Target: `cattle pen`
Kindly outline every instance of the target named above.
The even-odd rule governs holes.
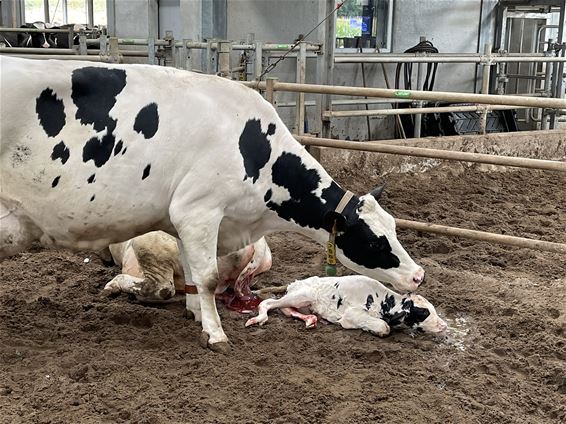
[[[199,291],[175,272],[163,280],[178,291],[167,301],[146,299],[133,289],[106,290],[110,282],[119,282],[141,262],[168,267],[178,242],[172,236],[167,250],[154,238],[136,251],[123,248],[120,261],[103,250],[45,247],[45,239],[0,262],[0,424],[132,423],[366,424],[439,423],[564,424],[566,413],[566,0],[0,0],[0,55],[34,59],[9,77],[23,93],[7,105],[4,95],[14,88],[1,78],[0,129],[0,257],[12,211],[4,209],[5,172],[25,181],[25,158],[46,152],[23,191],[42,182],[48,187],[34,192],[34,199],[47,199],[40,216],[66,218],[57,205],[82,205],[75,194],[52,196],[66,181],[80,175],[75,191],[101,189],[74,212],[102,216],[105,223],[91,232],[104,232],[115,217],[122,227],[137,226],[136,213],[161,201],[162,195],[143,184],[156,181],[166,188],[179,169],[157,164],[163,155],[204,166],[193,186],[222,199],[233,196],[251,204],[250,189],[275,179],[275,154],[287,155],[244,93],[280,117],[292,149],[310,168],[286,174],[308,198],[325,195],[325,187],[307,190],[320,165],[338,186],[359,196],[380,191],[379,205],[395,218],[386,226],[427,277],[414,293],[397,292],[402,302],[420,295],[432,304],[448,330],[432,334],[414,326],[394,328],[395,315],[388,317],[392,332],[383,338],[347,323],[335,326],[321,317],[312,329],[285,311],[271,310],[265,326],[245,326],[257,312],[241,313],[229,303],[237,291],[232,288],[216,296],[216,307],[230,344],[226,352],[212,350],[203,337],[203,324],[192,319],[184,293]],[[256,262],[256,245],[218,259],[220,287],[245,274],[259,298],[284,297],[291,282],[327,275],[340,232],[337,220],[321,244],[299,233],[273,232],[257,242],[268,255],[265,273],[237,274]],[[124,91],[99,103],[90,112],[106,111],[91,124],[85,104],[52,83],[76,62],[79,67],[121,68],[128,72]],[[45,113],[55,115],[64,103],[63,124],[104,144],[109,163],[101,167],[85,160],[86,145],[75,144],[67,131],[31,143],[35,125],[43,135]],[[240,118],[259,122],[259,133],[274,153],[252,179],[241,146],[242,131],[225,132]],[[223,152],[205,160],[218,133],[239,146],[240,155]],[[220,190],[231,169],[242,165],[242,157],[246,189]],[[222,105],[209,85],[236,89],[243,96]],[[371,304],[384,310],[393,306],[375,291],[359,305],[368,316]],[[197,154],[189,154],[193,141],[179,128],[210,134]],[[20,126],[30,128],[17,143],[6,131],[17,127],[4,117],[22,115]],[[39,81],[49,109],[22,94]],[[319,298],[338,312],[349,301],[336,292]],[[132,65],[160,76],[136,86]],[[284,184],[258,198],[283,198],[291,189]],[[199,79],[199,87],[175,89],[179,77]],[[121,90],[92,77],[93,92]],[[156,120],[146,113],[154,138],[146,138],[143,112],[160,111]],[[119,180],[120,170],[139,168],[140,178]],[[190,225],[212,214],[199,203]],[[339,262],[334,269],[340,278],[358,274]],[[115,197],[107,211],[99,206],[105,190]],[[136,163],[147,148],[152,165]],[[62,170],[54,181],[48,172],[53,165]],[[118,218],[113,210],[132,203]],[[198,107],[183,100],[197,98]]]

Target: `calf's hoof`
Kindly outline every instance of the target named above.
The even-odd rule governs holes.
[[[209,341],[210,335],[204,331],[202,331],[198,341],[203,348],[208,348],[215,352],[219,353],[226,354],[230,353],[231,349],[229,342],[222,342],[210,343]]]

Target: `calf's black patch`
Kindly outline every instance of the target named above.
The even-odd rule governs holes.
[[[373,304],[374,302],[374,299],[372,295],[371,294],[367,296],[365,307],[368,311]]]
[[[63,141],[61,141],[61,142],[54,146],[51,156],[51,159],[55,161],[55,160],[60,159],[63,165],[64,164],[65,164],[69,158],[70,154],[69,150]]]
[[[149,176],[151,167],[151,164],[149,164],[144,168],[143,172],[142,179],[143,180]]]
[[[52,182],[52,188],[54,188],[58,185],[60,178],[60,176],[56,176]]]
[[[99,132],[106,130],[105,134],[100,138],[96,136],[87,141],[83,149],[83,162],[93,161],[97,167],[101,167],[110,159],[115,143],[115,137],[113,133],[118,121],[110,117],[110,111],[115,105],[117,96],[124,88],[126,84],[126,71],[119,69],[111,69],[99,67],[85,67],[74,70],[72,76],[72,92],[71,97],[77,108],[76,117],[84,125],[92,124],[95,131]]]
[[[134,126],[134,130],[139,133],[143,134],[145,139],[149,139],[153,137],[156,133],[158,129],[159,123],[158,105],[155,103],[150,103],[141,109],[138,113],[135,119]]]
[[[404,321],[407,326],[412,327],[417,326],[421,323],[427,319],[430,314],[430,312],[427,308],[423,308],[415,306],[413,301],[409,300],[404,303],[403,307],[405,310],[408,306],[408,312],[406,316]]]
[[[91,202],[95,199],[95,195],[94,195],[90,198],[90,202]]]
[[[36,111],[40,124],[45,132],[50,137],[54,137],[58,135],[64,126],[66,116],[64,110],[63,100],[57,99],[56,95],[51,88],[46,88],[36,99]]]
[[[261,121],[258,119],[251,119],[247,121],[239,139],[239,149],[243,159],[246,174],[244,180],[251,178],[254,184],[259,177],[260,170],[266,165],[269,160],[271,153],[271,147],[270,142],[267,137],[273,135],[276,129],[275,124],[270,123],[266,133],[263,133],[261,129]]]
[[[337,309],[340,308],[341,304],[342,306],[343,301],[342,297],[339,297],[337,303]]]
[[[95,174],[92,174],[87,180],[88,183],[91,184],[95,181]]]

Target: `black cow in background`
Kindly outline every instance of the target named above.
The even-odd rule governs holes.
[[[45,48],[70,48],[68,33],[55,33],[47,32],[43,33],[37,32],[22,33],[0,32],[0,44],[3,47],[22,47]],[[40,29],[63,29],[68,30],[73,27],[75,30],[86,29],[85,25],[67,24],[57,26],[38,21],[38,22],[24,24],[19,28]],[[100,31],[95,31],[88,34],[89,38],[98,38],[100,35]],[[79,34],[75,33],[73,37],[73,45],[79,45]],[[91,45],[90,48],[96,48]]]

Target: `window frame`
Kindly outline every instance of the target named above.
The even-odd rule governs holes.
[[[86,10],[86,24],[90,27],[94,27],[94,0],[85,0]],[[44,20],[45,23],[51,23],[50,11],[49,10],[50,2],[55,2],[58,0],[43,0],[43,4]],[[68,24],[68,0],[59,0],[62,9],[63,17],[63,24]],[[25,15],[25,6],[26,0],[20,0],[22,5],[21,9],[22,19],[24,23],[27,21]]]
[[[385,53],[390,53],[392,48],[393,20],[393,15],[395,0],[388,0],[388,5],[387,16],[383,19],[383,23],[387,25],[386,33],[386,38],[385,47],[380,47],[380,52]],[[339,37],[335,36],[335,47],[334,49],[335,53],[339,53],[352,54],[360,52],[358,48],[340,48],[336,46],[336,42]],[[362,53],[376,53],[376,48],[367,47],[369,48],[362,48]],[[334,19],[338,18],[336,14]]]

